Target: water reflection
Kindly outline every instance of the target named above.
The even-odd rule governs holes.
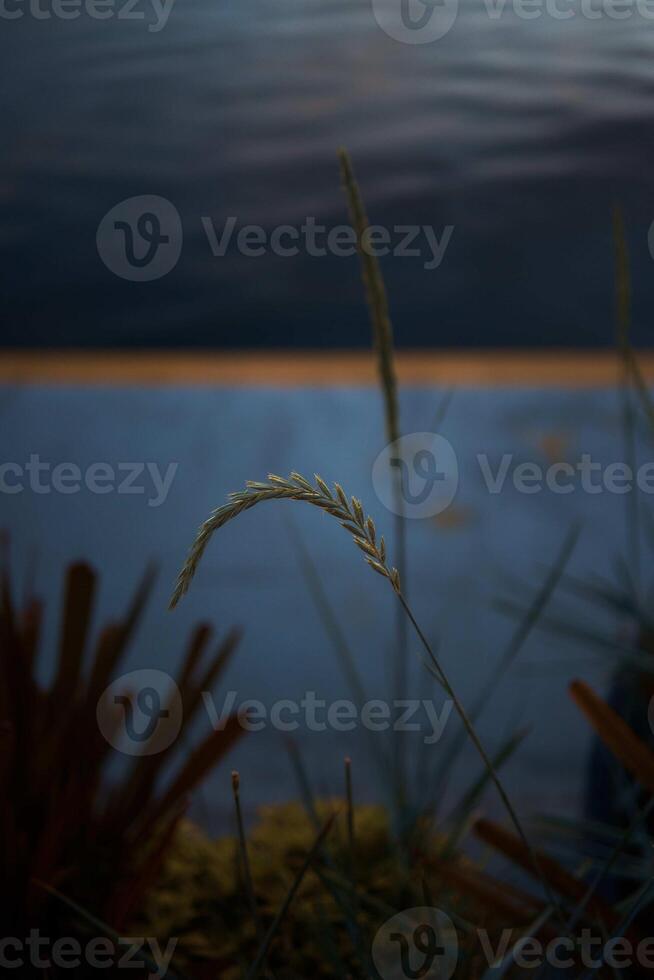
[[[244,256],[231,246],[223,257],[213,257],[201,219],[207,216],[219,227],[231,216],[271,231],[279,224],[299,225],[309,217],[330,228],[347,220],[334,151],[344,142],[353,154],[372,221],[389,227],[411,223],[456,229],[439,268],[426,271],[420,258],[383,259],[401,344],[606,344],[612,342],[610,206],[615,198],[624,201],[635,276],[635,337],[647,343],[646,319],[652,306],[647,230],[654,216],[651,123],[651,26],[644,18],[590,20],[579,11],[569,20],[522,19],[509,2],[495,18],[480,0],[462,0],[453,28],[434,44],[401,44],[381,31],[369,2],[265,1],[246,11],[236,0],[176,0],[166,26],[156,32],[156,12],[143,0],[144,20],[37,20],[28,16],[3,24],[2,55],[10,82],[0,94],[5,150],[0,179],[2,272],[5,300],[5,338],[19,344],[179,344],[343,346],[369,343],[356,261],[338,256]],[[155,283],[129,283],[113,276],[98,258],[95,240],[100,219],[120,201],[141,194],[162,196],[174,204],[184,224],[184,247],[176,269]]]

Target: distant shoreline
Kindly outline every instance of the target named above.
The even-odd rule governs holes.
[[[60,349],[33,351],[11,349],[0,354],[0,384],[140,385],[303,386],[333,387],[342,386],[369,386],[377,383],[374,356],[368,351],[230,350],[100,350]],[[443,385],[494,387],[499,386],[559,386],[573,388],[613,386],[620,380],[621,366],[614,350],[592,351],[574,349],[510,350],[428,350],[401,350],[397,354],[397,370],[400,383],[412,386]],[[654,350],[639,353],[640,368],[647,379],[654,381]]]

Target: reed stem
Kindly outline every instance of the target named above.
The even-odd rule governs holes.
[[[452,701],[456,710],[460,717],[469,736],[481,758],[516,831],[529,854],[536,876],[543,886],[548,903],[557,913],[562,922],[564,921],[553,893],[540,867],[538,858],[525,833],[521,823],[492,761],[483,746],[471,721],[462,703],[459,699],[442,667],[415,618],[401,590],[395,590],[399,600],[429,658],[431,669]]]
[[[348,839],[351,861],[353,861],[354,855],[354,814],[352,788],[351,765],[351,758],[345,757],[345,775],[347,808],[347,817]]]
[[[257,907],[248,853],[240,800],[240,776],[237,770],[232,770],[232,785],[237,821],[240,855],[248,904],[252,915],[259,941],[263,939],[263,931]]]

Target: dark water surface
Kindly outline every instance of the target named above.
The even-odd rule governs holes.
[[[218,231],[229,217],[271,231],[282,223],[298,227],[309,217],[330,228],[347,220],[335,154],[340,143],[351,149],[372,221],[390,228],[401,223],[455,228],[439,268],[424,269],[425,256],[383,258],[399,343],[406,345],[606,345],[612,343],[611,202],[620,199],[626,211],[635,283],[634,338],[648,344],[654,289],[647,233],[654,216],[654,24],[633,10],[626,20],[586,17],[522,19],[508,6],[499,18],[490,18],[480,0],[463,0],[454,27],[435,44],[402,44],[382,31],[367,0],[255,0],[176,0],[167,24],[155,33],[150,9],[146,21],[78,19],[2,19],[0,49],[5,78],[0,94],[3,151],[0,169],[0,247],[4,342],[11,345],[362,346],[369,338],[355,258],[332,256],[246,256],[232,243],[223,257],[213,257],[200,219],[210,218]],[[151,282],[128,282],[109,271],[98,255],[95,236],[101,218],[120,201],[139,195],[158,195],[173,203],[181,218],[184,244],[177,265],[164,277]]]

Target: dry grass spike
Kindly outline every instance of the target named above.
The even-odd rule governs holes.
[[[400,577],[396,568],[389,568],[386,562],[386,551],[383,536],[377,541],[376,528],[371,517],[365,515],[360,501],[353,496],[350,501],[341,486],[335,483],[333,493],[323,479],[315,475],[315,486],[298,473],[293,472],[287,479],[270,473],[267,482],[248,481],[244,490],[231,493],[227,502],[213,512],[200,529],[179,575],[169,606],[173,609],[188,589],[212,534],[245,511],[267,500],[286,499],[303,501],[319,508],[337,519],[363,553],[366,561],[374,571],[388,579],[396,592],[400,593]]]

